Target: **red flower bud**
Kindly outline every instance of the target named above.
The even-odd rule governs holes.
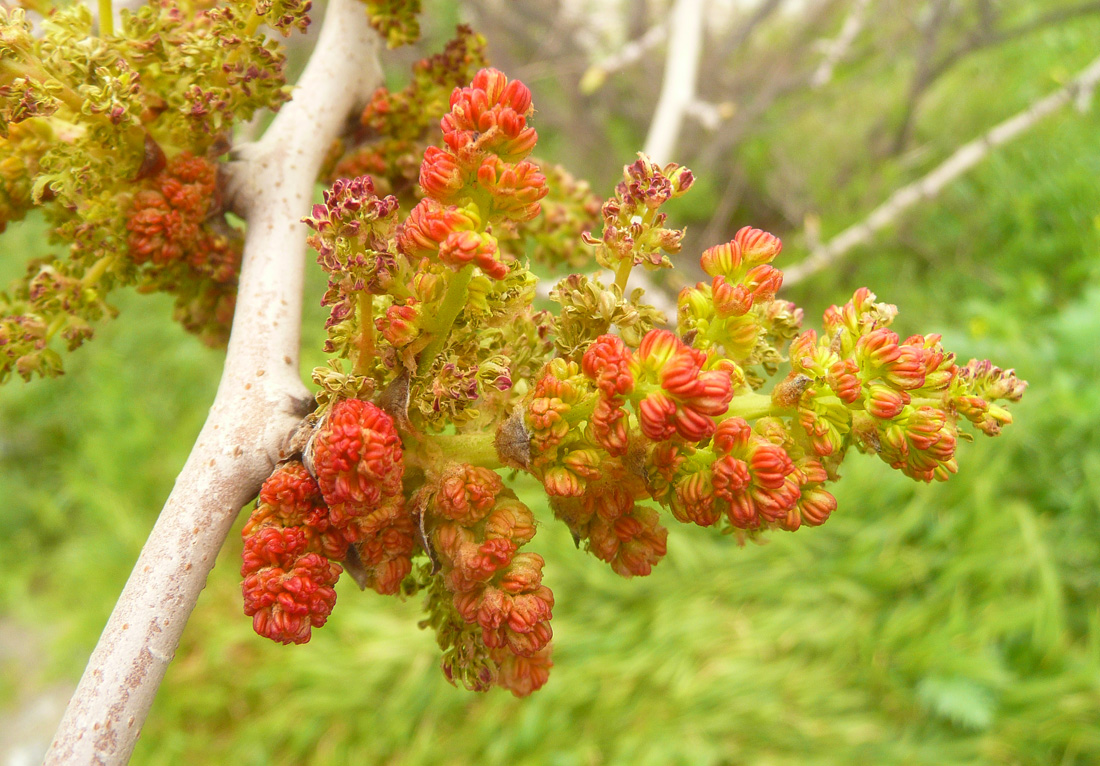
[[[607,334],[598,337],[588,348],[582,358],[581,367],[585,375],[596,382],[597,386],[606,397],[625,396],[633,391],[634,379],[630,369],[631,353],[618,336]]]
[[[498,657],[499,669],[496,681],[498,685],[509,690],[517,697],[525,697],[538,690],[548,681],[550,669],[553,665],[551,658],[551,650],[549,645],[528,658],[507,652],[494,652],[494,658]]]
[[[549,191],[545,178],[536,165],[528,161],[523,161],[513,165],[502,160],[496,156],[490,156],[483,161],[477,171],[477,184],[491,197],[491,212],[487,215],[492,220],[498,216],[517,222],[529,221],[538,216],[541,209],[539,202]]]
[[[520,501],[510,491],[506,490],[497,499],[495,506],[484,521],[484,533],[487,539],[507,539],[520,548],[534,538],[536,529],[534,517],[530,509]]]
[[[546,493],[551,496],[564,497],[579,497],[585,493],[585,483],[582,477],[562,466],[553,466],[544,473],[542,480]]]
[[[498,474],[487,468],[469,465],[459,465],[448,471],[441,480],[439,490],[435,496],[435,511],[444,518],[456,521],[465,526],[473,525],[485,517],[493,507],[497,497],[503,489],[503,482]]]
[[[858,375],[859,367],[855,360],[849,358],[837,362],[829,368],[827,379],[829,385],[840,399],[849,405],[860,399],[862,391],[862,382]]]
[[[413,341],[419,334],[420,304],[410,297],[405,304],[394,304],[387,308],[385,316],[376,319],[376,327],[385,339],[396,347],[402,347]]]
[[[611,564],[612,569],[623,577],[642,576],[650,574],[652,568],[666,553],[667,530],[659,522],[656,510],[643,506],[635,506],[630,514],[622,516],[611,522],[605,521],[597,515],[590,529],[589,550],[598,558]]]
[[[740,270],[742,264],[741,247],[737,241],[731,241],[724,244],[711,247],[705,250],[700,259],[700,265],[707,274],[713,277],[733,275]]]
[[[446,206],[431,198],[425,198],[415,206],[402,226],[398,229],[397,240],[398,249],[409,258],[431,257],[437,254],[442,243],[454,232],[475,231],[481,229],[481,221],[476,209],[469,207]]]
[[[344,399],[335,404],[312,440],[313,463],[322,494],[328,504],[350,503],[371,507],[379,504],[384,496],[394,496],[401,492],[404,471],[401,442],[390,416],[373,404],[357,399]]]
[[[489,233],[469,231],[460,231],[449,234],[439,247],[438,254],[440,261],[457,270],[470,263],[479,266],[486,275],[494,279],[503,279],[508,274],[508,267],[500,260],[501,254],[495,237]]]
[[[454,594],[454,605],[459,614],[469,623],[475,623],[481,627],[483,644],[491,649],[505,649],[517,655],[531,657],[545,647],[553,636],[550,622],[554,600],[552,592],[546,586],[534,585],[520,590],[506,590],[489,584],[467,592]],[[537,567],[541,571],[542,559],[530,553],[530,559],[537,559]],[[528,562],[518,564],[524,570]]]
[[[872,384],[868,389],[868,395],[865,402],[865,407],[868,413],[877,418],[887,420],[897,416],[910,401],[911,397],[903,391],[898,391],[882,384]]]
[[[702,366],[707,359],[704,353],[686,346],[671,332],[664,330],[652,330],[645,337],[631,361],[631,370],[637,380],[645,376],[650,379],[656,377],[664,392],[654,392],[645,397],[639,405],[640,423],[643,432],[649,439],[660,440],[670,438],[674,432],[691,441],[699,441],[708,437],[714,432],[715,425],[711,417],[724,414],[733,395],[729,371],[718,369],[702,372]]]
[[[601,397],[597,403],[589,420],[590,432],[593,440],[613,457],[619,457],[626,454],[628,443],[628,436],[625,423],[626,413],[621,404],[621,400]]]
[[[245,542],[245,565],[242,569],[242,576],[261,566],[276,563],[284,568],[289,567],[296,556],[306,551],[320,553],[330,558],[341,560],[346,553],[348,542],[343,531],[333,521],[316,482],[301,463],[295,461],[278,466],[262,487],[257,504],[241,532]],[[265,546],[273,541],[268,535],[266,543],[251,538],[260,536],[266,529],[274,529],[276,534],[283,535],[303,534],[306,548],[292,551],[278,561],[268,560],[264,565],[248,559],[250,547]]]
[[[444,203],[453,202],[466,185],[466,180],[454,155],[438,147],[429,146],[425,151],[420,171],[419,183],[426,196]]]
[[[336,595],[333,587],[341,572],[340,566],[315,553],[309,553],[297,559],[292,566],[284,569],[277,567],[265,567],[246,577],[243,584],[245,614],[253,617],[254,630],[260,635],[285,644],[308,642],[311,636],[311,627],[323,627],[335,603]]]
[[[713,445],[716,451],[727,454],[735,450],[740,450],[747,446],[752,435],[752,428],[744,418],[738,417],[732,417],[723,421],[718,425],[713,438]]]
[[[674,516],[681,522],[692,523],[705,527],[714,526],[722,516],[715,502],[717,496],[710,472],[705,469],[691,474],[676,483],[675,490],[670,506]]]

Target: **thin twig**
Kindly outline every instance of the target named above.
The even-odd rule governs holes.
[[[630,40],[619,49],[587,68],[581,79],[581,90],[586,93],[593,93],[605,83],[609,74],[625,68],[639,61],[651,50],[664,41],[668,34],[668,25],[662,22],[652,27],[637,39]]]
[[[1060,89],[1035,102],[1027,108],[997,125],[980,137],[958,148],[950,157],[924,177],[897,190],[862,221],[846,229],[825,244],[815,249],[810,257],[785,272],[784,284],[792,285],[833,264],[859,245],[868,243],[878,231],[894,223],[904,213],[921,201],[933,198],[950,183],[978,164],[994,150],[1022,134],[1059,109],[1093,92],[1100,83],[1100,57]]]
[[[307,212],[323,155],[355,105],[382,81],[376,57],[378,38],[368,27],[363,5],[355,0],[331,0],[315,53],[302,76],[294,100],[282,109],[268,132],[233,170],[237,207],[245,210],[249,222],[236,310],[222,379],[208,418],[98,642],[47,754],[46,764],[126,764],[185,625],[236,515],[279,459],[284,458],[288,437],[303,415],[310,398],[298,371],[305,232],[298,219]]]
[[[810,79],[810,83],[813,88],[820,88],[831,81],[835,68],[847,55],[856,38],[864,27],[870,0],[853,0],[852,6],[844,21],[837,37],[827,42],[822,60]]]

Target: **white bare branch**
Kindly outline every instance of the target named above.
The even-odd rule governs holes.
[[[700,59],[702,55],[704,0],[677,0],[672,10],[669,22],[671,30],[661,91],[643,151],[659,164],[669,162],[673,154],[688,108],[696,99],[696,88]]]
[[[735,106],[730,102],[713,103],[696,99],[685,107],[685,114],[697,120],[704,129],[710,132],[717,130],[724,122],[732,117],[735,112]]]
[[[823,59],[811,77],[810,83],[813,88],[819,88],[831,81],[835,68],[847,55],[853,43],[865,25],[867,11],[870,5],[870,0],[853,0],[852,6],[845,20],[837,37],[825,42]]]
[[[846,229],[826,243],[816,247],[807,259],[785,271],[784,284],[794,284],[838,261],[857,246],[868,243],[876,233],[892,224],[907,211],[921,201],[934,198],[950,183],[977,165],[995,149],[1018,137],[1061,108],[1091,94],[1100,83],[1100,59],[1099,57],[1058,90],[1035,102],[1027,108],[997,125],[980,137],[960,147],[940,165],[920,179],[897,190],[862,221]]]
[[[665,40],[668,33],[667,25],[662,22],[652,27],[640,37],[626,43],[623,47],[589,67],[582,77],[580,87],[583,92],[592,93],[602,87],[610,73],[623,69],[641,60],[645,54]]]
[[[307,213],[323,156],[353,109],[382,81],[377,59],[378,37],[368,26],[365,10],[358,0],[331,0],[315,51],[293,95],[262,140],[249,148],[233,171],[237,207],[245,212],[248,224],[236,309],[223,375],[207,421],[149,537],[93,653],[47,755],[46,764],[126,764],[179,639],[235,517],[282,456],[310,398],[298,371],[305,234],[300,218]]]

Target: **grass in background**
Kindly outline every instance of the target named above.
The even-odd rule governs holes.
[[[865,283],[902,308],[901,331],[941,331],[963,359],[978,355],[1015,366],[1033,385],[1001,438],[960,445],[962,472],[946,485],[916,485],[869,458],[853,459],[837,489],[841,508],[823,528],[773,534],[768,545],[744,547],[706,530],[673,526],[667,559],[647,578],[624,581],[575,547],[527,482],[522,492],[544,523],[531,547],[547,558],[546,581],[555,591],[555,668],[548,686],[528,700],[458,691],[442,680],[433,635],[417,629],[421,605],[359,592],[345,580],[331,621],[304,647],[281,647],[254,636],[239,604],[239,524],[219,558],[135,752],[134,763],[344,764],[757,764],[1091,764],[1100,762],[1100,368],[1100,187],[1099,114],[1057,116],[908,218],[897,233],[799,290],[812,326],[823,308]],[[0,389],[0,488],[7,533],[0,538],[0,611],[43,643],[49,677],[76,679],[212,401],[222,360],[171,324],[169,299],[124,293],[119,320],[105,324],[91,345],[69,356],[63,379]],[[320,274],[313,268],[307,301],[303,370],[321,361]],[[925,119],[946,118],[963,93],[965,71],[931,102]],[[41,230],[13,225],[4,240],[7,253],[22,253]],[[1034,84],[994,94],[1006,115],[1031,99]],[[1025,80],[1025,66],[1005,54],[1003,78]],[[14,694],[7,685],[25,669],[4,666],[0,705]],[[810,141],[817,129],[808,123],[775,140]],[[968,138],[975,127],[959,115],[956,130]],[[18,273],[8,257],[0,266],[5,281]],[[848,221],[839,206],[827,222],[838,227]]]

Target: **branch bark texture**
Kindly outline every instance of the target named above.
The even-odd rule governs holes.
[[[784,284],[795,284],[838,261],[855,248],[871,241],[875,234],[898,220],[904,213],[923,200],[934,198],[950,183],[977,165],[995,149],[1011,141],[1063,107],[1076,101],[1084,101],[1100,84],[1100,57],[1060,89],[1035,102],[1027,108],[997,125],[980,137],[961,146],[946,160],[922,178],[897,190],[862,221],[846,229],[823,245],[814,249],[810,257],[785,271]]]
[[[232,168],[230,192],[248,222],[237,304],[223,374],[211,411],[108,621],[46,756],[46,764],[126,764],[157,690],[216,557],[241,507],[248,502],[286,449],[288,438],[306,412],[311,398],[298,370],[305,236],[300,218],[308,213],[315,181],[326,149],[340,131],[348,114],[382,81],[377,59],[378,37],[368,26],[365,10],[359,0],[332,0],[314,53],[289,104],[283,108],[262,140],[242,151],[243,159]]]

